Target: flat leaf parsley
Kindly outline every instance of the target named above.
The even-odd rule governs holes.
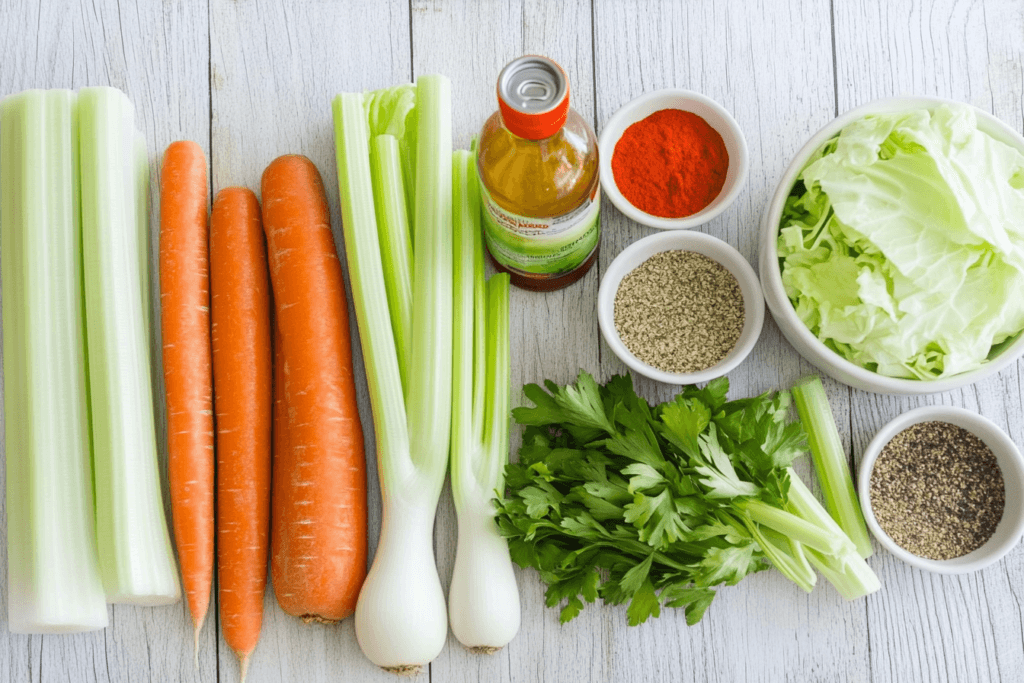
[[[534,406],[514,409],[513,418],[526,427],[518,463],[507,465],[507,496],[497,501],[497,521],[517,565],[536,569],[547,586],[546,605],[561,606],[561,622],[569,621],[599,597],[607,604],[627,604],[628,623],[633,626],[660,615],[662,606],[683,608],[688,625],[697,624],[712,602],[717,586],[736,584],[748,574],[774,566],[805,590],[813,589],[817,569],[849,599],[877,590],[877,578],[789,466],[807,447],[801,423],[789,419],[790,394],[779,392],[727,402],[728,381],[721,377],[702,388],[687,386],[674,400],[652,407],[635,393],[629,376],[615,376],[603,387],[583,371],[575,385],[527,385],[524,393]]]

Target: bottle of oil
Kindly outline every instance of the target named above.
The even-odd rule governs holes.
[[[499,75],[497,89],[499,108],[484,124],[478,140],[477,157],[483,203],[485,242],[497,269],[511,274],[511,283],[519,287],[540,292],[562,288],[581,278],[596,261],[600,237],[598,156],[597,141],[591,126],[569,105],[569,84],[565,72],[554,61],[542,56],[524,56],[508,64]]]

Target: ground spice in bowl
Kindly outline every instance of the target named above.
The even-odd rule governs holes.
[[[622,342],[637,359],[665,372],[686,373],[703,371],[724,360],[735,347],[744,326],[745,316],[743,296],[736,278],[727,268],[705,255],[685,250],[671,250],[655,254],[621,279],[614,301],[614,324]]]
[[[1005,489],[1003,477],[994,453],[980,438],[963,428],[946,422],[931,421],[915,424],[894,436],[879,454],[870,476],[871,505],[878,524],[898,546],[920,557],[935,560],[948,560],[963,556],[981,547],[992,537],[1003,515],[1005,503]]]
[[[729,156],[722,135],[697,114],[677,109],[664,109],[654,113],[628,127],[615,145],[611,166],[616,186],[622,194],[633,206],[651,215],[666,218],[681,218],[698,213],[713,202],[724,186],[729,166]]]

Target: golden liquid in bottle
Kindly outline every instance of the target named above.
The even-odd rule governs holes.
[[[484,197],[486,227],[488,250],[497,269],[510,273],[512,284],[525,289],[545,291],[561,288],[581,278],[596,261],[599,242],[599,200],[598,149],[596,137],[588,123],[573,109],[568,108],[564,125],[553,134],[543,139],[529,139],[516,135],[507,127],[500,111],[494,113],[482,127],[477,146],[477,165]],[[585,235],[579,231],[588,227],[572,228],[567,234],[581,236],[569,245],[563,243],[558,252],[546,253],[544,229],[535,230],[540,239],[517,235],[495,236],[494,216],[498,213],[492,205],[488,216],[488,202],[518,219],[539,219],[537,225],[552,223],[554,228],[584,221],[590,226]],[[516,267],[530,259],[540,265]]]

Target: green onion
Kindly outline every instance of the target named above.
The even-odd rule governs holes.
[[[92,432],[95,458],[96,524],[101,573],[108,601],[148,605],[177,602],[180,592],[165,516],[160,485],[147,328],[142,296],[144,275],[141,265],[139,186],[141,169],[134,125],[134,111],[126,96],[114,88],[83,88],[79,94],[82,238]]]
[[[107,608],[97,559],[89,437],[84,314],[81,289],[82,261],[78,199],[79,193],[77,100],[73,91],[36,91],[9,96],[0,105],[0,251],[2,255],[4,398],[6,453],[9,629],[16,633],[54,633],[97,629],[107,626]]]
[[[853,542],[862,558],[870,557],[873,552],[862,511],[856,496],[851,474],[828,400],[819,377],[812,375],[798,380],[792,389],[793,395],[801,421],[806,432],[815,468],[828,509],[832,517]]]
[[[449,616],[453,634],[467,648],[493,652],[509,643],[520,627],[520,607],[518,591],[506,540],[500,534],[495,519],[494,497],[504,490],[504,468],[508,461],[510,394],[509,275],[500,273],[485,284],[478,180],[472,153],[458,150],[453,162],[455,249],[455,276],[453,396],[451,467],[452,492],[458,515],[458,544],[449,594]]]

